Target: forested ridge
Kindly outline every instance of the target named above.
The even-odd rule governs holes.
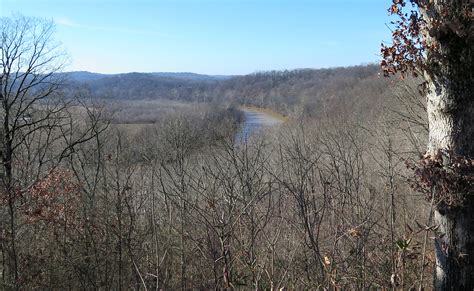
[[[145,73],[133,73],[113,75],[100,75],[88,78],[79,73],[65,73],[67,82],[65,88],[71,92],[80,88],[89,88],[96,98],[104,98],[114,100],[148,100],[161,99],[191,102],[221,102],[251,105],[270,108],[288,115],[296,110],[303,110],[305,115],[315,115],[326,107],[344,103],[350,106],[367,106],[381,100],[393,86],[394,81],[380,77],[381,69],[376,64],[342,68],[318,69],[305,69],[286,71],[277,71],[259,72],[248,75],[223,77],[200,75],[190,78],[186,75],[168,75],[164,78],[161,74]]]

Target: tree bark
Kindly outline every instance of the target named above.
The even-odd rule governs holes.
[[[440,25],[428,22],[428,26],[439,30],[434,32],[430,30],[430,36],[427,36],[429,42],[435,41],[439,46],[437,60],[441,60],[441,63],[430,62],[430,54],[427,55],[430,70],[426,76],[429,86],[429,92],[427,98],[427,109],[429,124],[429,136],[428,153],[433,157],[440,151],[444,152],[444,162],[449,164],[451,156],[459,156],[470,158],[474,158],[474,111],[472,67],[473,61],[472,46],[472,37],[459,35],[461,34],[448,26],[457,22],[455,18]],[[436,264],[436,269],[434,277],[434,285],[437,290],[474,290],[474,198],[466,193],[458,193],[466,199],[460,206],[449,206],[442,202],[437,205],[434,216],[438,234],[435,240]],[[443,11],[447,7],[464,22],[461,14],[469,1],[454,1],[438,0],[431,6],[430,10],[421,11],[424,17],[442,15]],[[434,191],[442,191],[435,188]]]
[[[435,241],[436,261],[435,286],[437,290],[474,290],[474,198],[467,195],[463,205],[456,207],[449,207],[442,203],[438,204],[435,211],[435,223],[438,227],[439,236]],[[473,129],[474,125],[474,108],[471,96],[472,88],[464,87],[464,93],[458,92],[467,98],[457,98],[443,91],[439,95],[435,92],[431,93],[428,100],[428,107],[430,130],[429,153],[433,156],[439,150],[447,150],[454,155],[474,157],[473,147],[474,139]]]

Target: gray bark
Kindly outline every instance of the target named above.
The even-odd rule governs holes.
[[[474,158],[474,111],[472,67],[473,62],[472,41],[453,30],[446,29],[428,37],[428,41],[436,41],[440,47],[440,62],[429,64],[432,71],[428,72],[429,92],[427,100],[427,108],[429,124],[429,136],[428,153],[434,156],[439,150],[448,152],[448,159],[444,161],[449,163],[449,155],[460,156]],[[437,206],[435,212],[435,223],[438,227],[438,235],[435,241],[436,267],[434,282],[436,290],[474,290],[474,201],[473,197],[460,193],[466,197],[465,201],[462,206],[450,207],[441,202]],[[468,4],[469,0],[457,1],[447,1],[439,0],[434,2],[433,8],[421,12],[426,16],[440,16],[443,7],[449,7],[452,13],[461,13],[463,7]],[[463,16],[459,15],[460,21],[464,21]],[[433,27],[433,23],[428,23],[429,27]],[[456,23],[456,19],[451,21]]]
[[[436,260],[435,287],[439,290],[474,290],[474,198],[468,196],[463,206],[451,208],[442,203],[437,206],[435,213],[435,224],[439,227],[438,231],[439,235],[435,242]],[[474,124],[474,105],[471,94],[473,88],[465,87],[464,93],[458,92],[466,96],[466,98],[458,99],[445,92],[441,94],[431,93],[428,102],[428,108],[430,129],[429,142],[429,152],[433,155],[439,150],[450,150],[453,154],[470,157],[474,156],[473,148],[474,138],[473,130]]]

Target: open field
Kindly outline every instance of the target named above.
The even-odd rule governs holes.
[[[197,112],[204,110],[208,105],[201,103],[188,103],[176,101],[159,99],[161,100],[120,100],[108,101],[103,103],[110,115],[112,124],[149,124],[156,123],[166,115],[181,114],[184,112],[192,111]]]

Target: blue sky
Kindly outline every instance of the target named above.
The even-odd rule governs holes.
[[[0,16],[9,16],[15,13],[52,19],[57,23],[57,38],[67,50],[71,60],[67,70],[85,70],[104,73],[135,72],[191,72],[211,74],[244,74],[263,70],[330,67],[355,65],[379,61],[379,48],[381,40],[389,40],[390,32],[386,25],[390,20],[387,14],[387,8],[391,1],[386,0],[94,0],[0,0]]]

